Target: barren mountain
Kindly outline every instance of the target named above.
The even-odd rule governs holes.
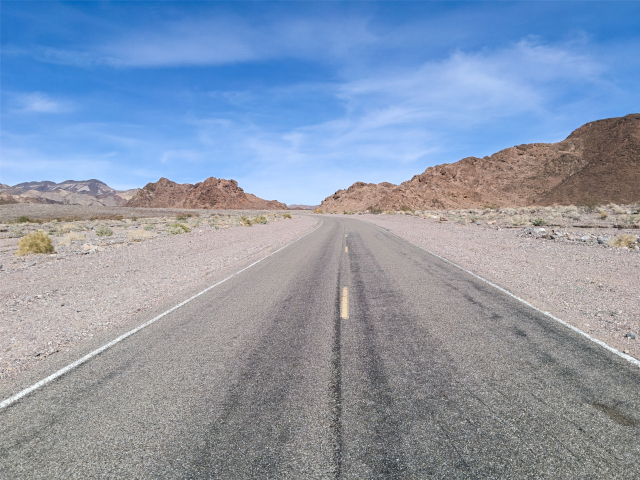
[[[162,177],[158,182],[148,184],[135,196],[126,203],[126,207],[141,207],[164,208],[250,209],[266,210],[287,209],[285,204],[275,201],[267,201],[246,193],[240,188],[235,180],[228,180],[211,177],[202,182],[195,184],[178,184]]]
[[[319,207],[323,211],[362,211],[376,204],[386,195],[398,186],[388,182],[383,182],[379,184],[361,182],[357,182],[346,189],[339,190],[331,196],[326,198]]]
[[[405,207],[416,209],[443,208],[477,208],[489,205],[510,206],[601,203],[632,203],[640,200],[640,114],[631,114],[624,117],[601,120],[589,123],[576,130],[563,141],[550,144],[540,143],[520,145],[506,149],[484,158],[469,157],[452,164],[445,164],[427,168],[423,173],[412,178],[391,191],[380,195],[368,204],[385,210],[395,210]],[[349,193],[358,183],[346,190],[338,192],[323,202],[324,211],[338,211],[354,209],[356,190]]]
[[[103,182],[95,179],[82,181],[69,180],[59,183],[49,181],[25,182],[13,186],[1,185],[0,190],[8,200],[10,195],[12,201],[19,203],[39,203],[96,206],[116,206],[123,205],[128,197],[138,189],[120,192],[110,187]]]

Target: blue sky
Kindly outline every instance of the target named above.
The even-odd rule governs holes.
[[[356,181],[401,183],[433,165],[454,162],[467,156],[484,156],[517,144],[559,141],[585,122],[640,112],[640,2],[207,2],[97,1],[69,2],[3,1],[1,7],[1,137],[0,182],[10,184],[33,180],[100,179],[117,189],[140,187],[163,176],[181,183],[195,183],[211,176],[236,179],[247,192],[288,203],[313,204]]]

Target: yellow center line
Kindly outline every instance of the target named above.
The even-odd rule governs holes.
[[[345,253],[348,252],[348,246],[345,246]]]
[[[349,319],[349,315],[348,292],[348,287],[343,287],[342,292],[341,298],[340,315],[341,319]]]

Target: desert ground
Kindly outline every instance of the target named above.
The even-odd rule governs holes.
[[[303,216],[290,216],[287,212],[189,211],[111,208],[21,204],[0,207],[0,218],[5,221],[31,215],[28,222],[24,217],[17,223],[0,223],[0,378],[5,380],[52,356],[65,351],[100,332],[136,323],[153,308],[163,305],[173,306],[192,294],[210,285],[214,280],[289,243],[316,226],[318,218]],[[21,237],[38,230],[47,231],[56,251],[51,254],[15,255]]]
[[[22,204],[0,206],[0,339],[0,378],[5,381],[61,352],[67,352],[98,333],[134,324],[161,305],[174,306],[190,293],[207,286],[222,276],[292,241],[314,228],[322,216],[282,212],[186,210]],[[620,350],[640,358],[640,345],[635,336],[640,334],[640,251],[637,243],[638,205],[599,207],[548,207],[540,209],[405,211],[374,215],[361,212],[355,218],[378,225],[499,285],[527,301]],[[55,254],[15,256],[20,237],[42,229],[53,239]]]

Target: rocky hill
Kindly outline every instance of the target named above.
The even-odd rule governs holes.
[[[624,117],[613,118],[591,122],[577,129],[563,141],[550,144],[540,143],[520,145],[506,149],[484,158],[469,157],[452,164],[445,164],[427,168],[423,173],[386,192],[382,192],[362,209],[354,207],[364,205],[359,196],[360,182],[325,199],[320,208],[325,211],[337,211],[363,209],[371,206],[385,210],[397,210],[403,207],[414,209],[447,208],[481,208],[487,206],[510,206],[606,203],[632,203],[640,201],[640,114],[631,114]]]
[[[0,192],[7,202],[16,203],[40,203],[93,206],[121,206],[139,189],[124,191],[117,191],[99,180],[91,179],[82,181],[69,180],[59,183],[48,181],[25,182],[12,186],[0,185]]]
[[[218,179],[211,177],[202,182],[195,184],[178,184],[162,177],[158,182],[148,184],[124,205],[131,207],[214,209],[244,209],[269,210],[288,209],[285,204],[275,201],[268,201],[246,193],[240,188],[235,180]]]
[[[348,188],[339,190],[323,201],[320,207],[320,211],[363,211],[372,206],[377,204],[380,200],[395,189],[397,185],[387,182],[383,182],[379,184],[360,182],[356,182]]]

